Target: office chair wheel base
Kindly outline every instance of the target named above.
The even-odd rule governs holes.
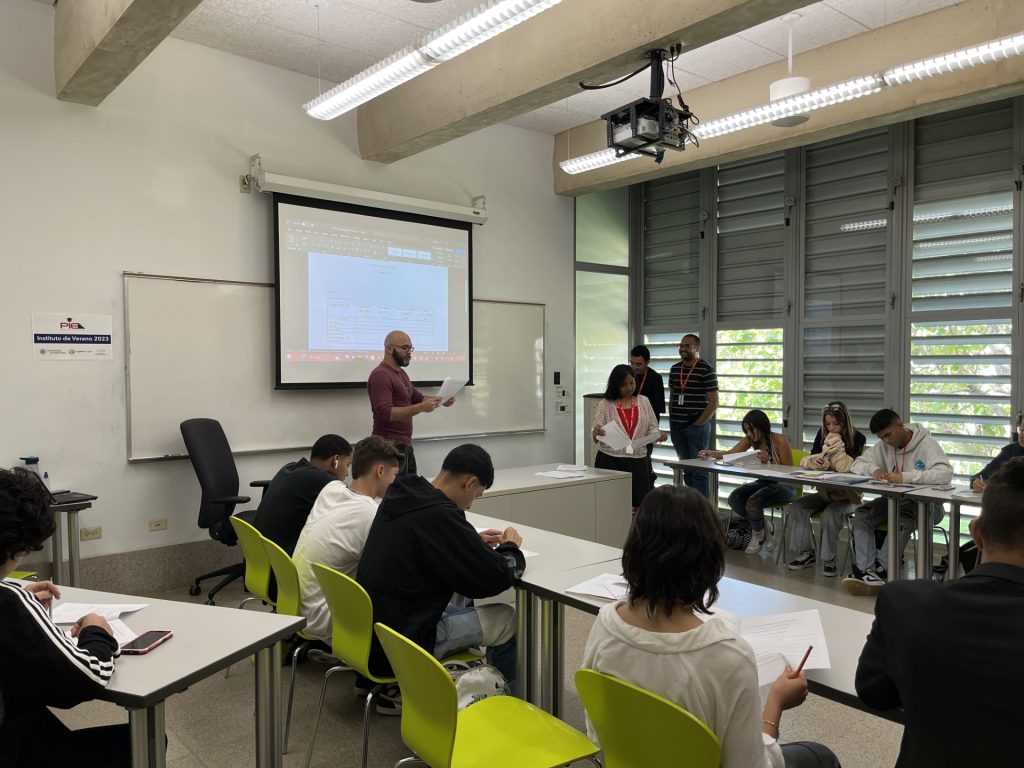
[[[213,598],[209,598],[205,601],[205,605],[211,606],[215,605]]]
[[[189,587],[189,594],[194,597],[200,595],[202,591],[201,585],[196,584]]]

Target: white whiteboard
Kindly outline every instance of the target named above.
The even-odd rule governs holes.
[[[306,449],[322,434],[336,432],[353,442],[369,434],[372,422],[366,389],[306,390],[274,390],[274,290],[266,285],[125,274],[125,314],[128,457],[129,461],[185,456],[178,424],[188,418],[205,417],[220,420],[235,453]],[[464,389],[454,406],[415,417],[414,439],[544,430],[544,305],[477,300],[473,302],[474,386]]]

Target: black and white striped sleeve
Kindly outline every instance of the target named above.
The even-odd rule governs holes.
[[[35,699],[37,703],[66,708],[95,697],[101,688],[106,686],[114,671],[114,658],[117,654],[117,643],[103,628],[87,627],[75,641],[52,622],[44,607],[24,588],[12,582],[0,582],[0,663],[3,669],[5,696],[12,692],[15,698]]]

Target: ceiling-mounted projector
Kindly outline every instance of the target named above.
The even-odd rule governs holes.
[[[683,151],[687,142],[696,143],[689,129],[689,121],[695,118],[679,95],[680,109],[673,106],[671,99],[662,97],[665,76],[663,65],[667,52],[659,49],[647,52],[650,59],[651,81],[650,97],[642,98],[608,112],[601,116],[606,122],[608,147],[615,149],[617,157],[632,153],[652,155],[660,163],[665,149]]]

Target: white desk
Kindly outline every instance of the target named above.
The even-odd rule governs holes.
[[[523,549],[538,553],[527,559],[524,577],[516,587],[517,653],[517,678],[522,697],[528,701],[533,701],[556,715],[560,707],[561,661],[563,657],[564,637],[562,630],[562,613],[551,600],[541,600],[527,586],[535,581],[543,583],[564,573],[573,573],[578,569],[597,564],[608,569],[620,570],[621,549],[528,526],[512,523],[523,538]],[[511,522],[468,512],[466,517],[473,526],[505,529]],[[540,626],[540,648],[535,648]],[[538,671],[541,679],[538,687]]]
[[[819,695],[864,710],[856,694],[855,677],[859,657],[873,620],[872,614],[850,609],[729,578],[723,578],[719,583],[720,597],[714,605],[744,617],[818,609],[827,640],[832,669],[807,670],[809,688]],[[543,600],[555,603],[560,613],[566,605],[596,615],[600,608],[612,601],[599,598],[567,593],[566,589],[602,573],[620,573],[617,564],[594,564],[561,574],[524,575],[523,583]],[[554,660],[560,672],[562,666],[559,660]],[[550,696],[557,698],[560,690]]]
[[[790,475],[808,470],[786,465],[762,464],[722,464],[713,459],[672,460],[667,458],[662,462],[673,470],[674,484],[681,485],[683,468],[696,469],[709,473],[709,495],[714,505],[718,496],[718,474],[728,474],[752,480],[765,479],[791,485],[821,487],[879,494],[886,498],[888,530],[895,533],[898,529],[898,501],[904,497],[913,498],[911,492],[927,490],[929,486],[895,487],[869,479],[863,483],[852,485],[805,477],[781,477],[776,474],[764,474],[768,472]],[[924,521],[926,505],[918,502],[918,545],[915,558],[915,572],[918,578],[931,578],[930,550],[930,521],[922,527]],[[888,549],[887,573],[888,579],[894,581],[899,579],[900,551],[894,539]]]
[[[942,491],[931,488],[922,488],[906,493],[907,497],[918,502],[918,524],[920,530],[930,530],[931,521],[927,519],[927,503],[950,504],[948,567],[947,573],[950,580],[958,578],[959,560],[959,548],[960,508],[963,504],[980,507],[981,494],[972,494],[973,498],[957,498],[953,493],[967,493],[969,489],[958,489],[954,491]],[[927,548],[925,556],[930,563],[932,558],[931,551],[931,533],[926,536],[918,536],[919,548],[923,545]]]
[[[171,639],[147,655],[120,657],[110,683],[98,698],[116,703],[129,711],[133,768],[163,768],[165,761],[164,701],[170,696],[242,659],[256,654],[255,703],[256,764],[260,768],[282,768],[282,726],[280,694],[281,641],[305,626],[305,618],[121,595],[67,587],[62,589],[62,601],[93,603],[147,603],[147,608],[121,618],[136,632],[167,628],[175,633]]]
[[[496,518],[619,547],[623,544],[630,524],[631,496],[631,474],[588,467],[582,476],[571,478],[556,478],[537,475],[542,471],[554,470],[558,464],[496,470],[494,484],[473,505],[473,511]]]

